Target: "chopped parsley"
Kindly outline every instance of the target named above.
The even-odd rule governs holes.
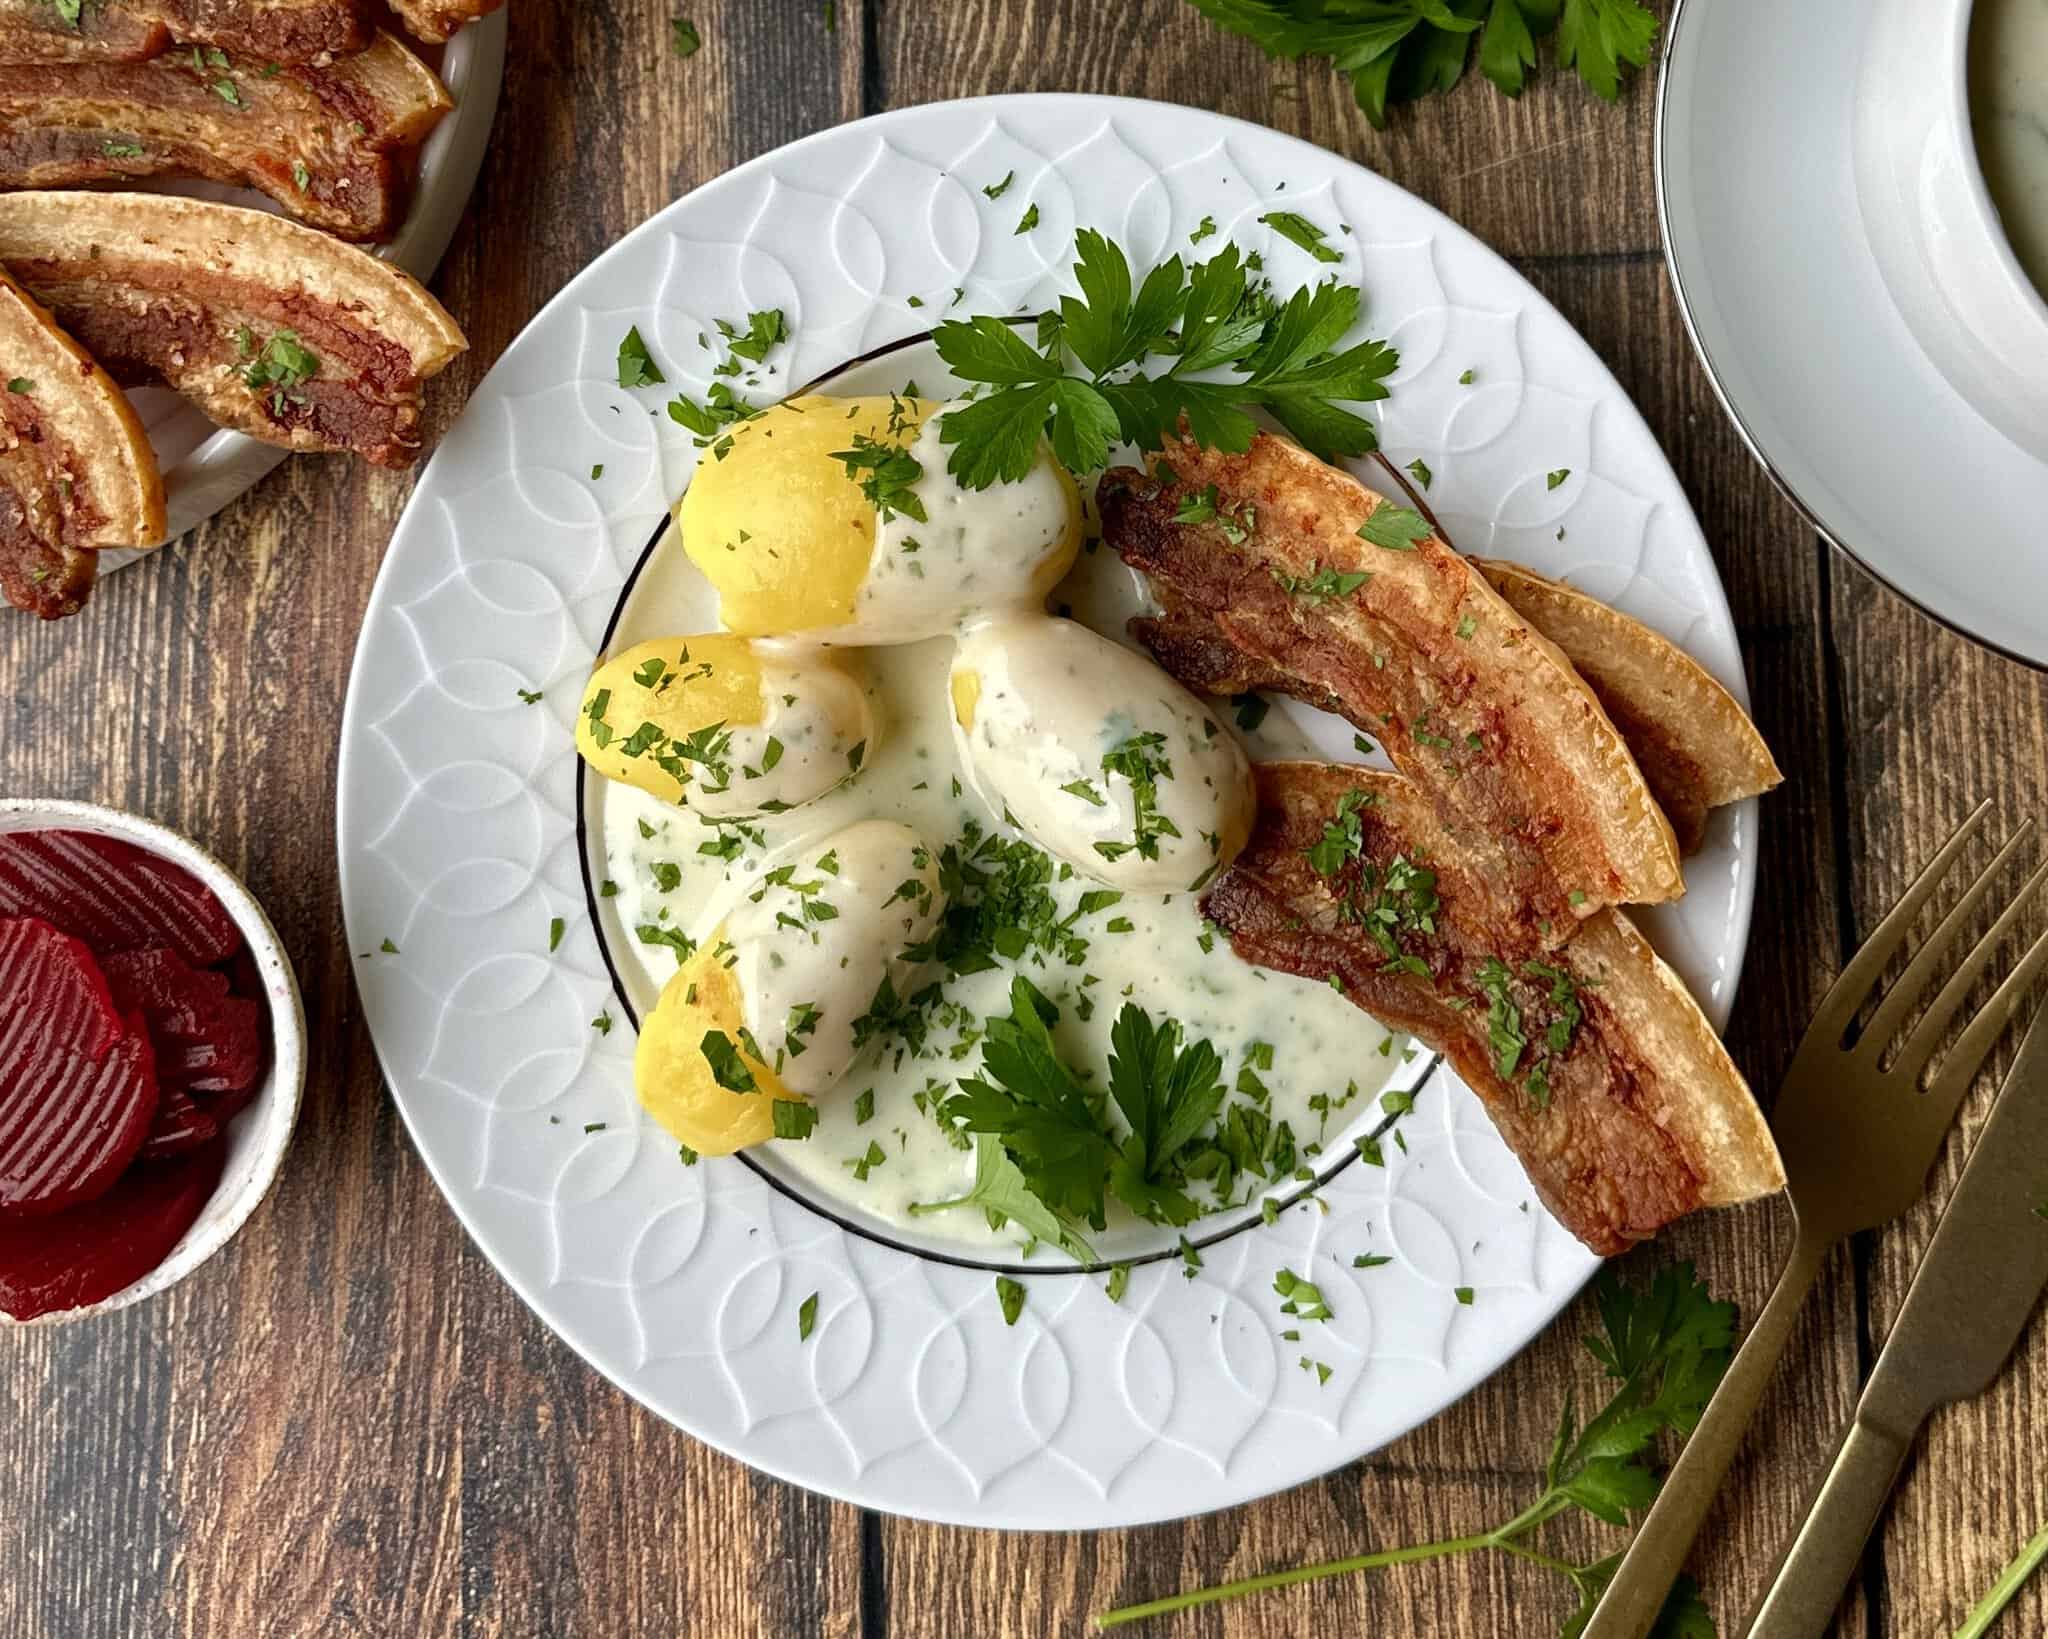
[[[628,389],[665,384],[666,378],[651,356],[638,328],[634,326],[629,329],[619,345],[617,357],[618,386]]]
[[[715,1028],[706,1032],[700,1045],[718,1086],[732,1092],[749,1093],[757,1091],[757,1082],[730,1037]]]
[[[1297,213],[1283,210],[1268,213],[1258,218],[1260,223],[1271,227],[1284,238],[1310,254],[1319,263],[1333,264],[1342,261],[1341,252],[1324,242],[1328,237],[1326,230]]]
[[[1415,510],[1382,502],[1356,533],[1361,540],[1388,550],[1414,551],[1417,543],[1432,536],[1433,530],[1427,519]]]

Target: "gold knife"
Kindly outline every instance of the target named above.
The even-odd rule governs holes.
[[[1979,1393],[1997,1377],[2048,1282],[2048,1006],[2034,1019],[1972,1153],[1803,1524],[1787,1548],[1748,1628],[1748,1639],[1817,1639],[1826,1632],[1920,1427],[1937,1406]]]

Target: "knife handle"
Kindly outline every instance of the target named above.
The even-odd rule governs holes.
[[[1819,1639],[1825,1635],[1905,1463],[1915,1430],[1901,1433],[1861,1417],[1850,1422],[1820,1483],[1804,1521],[1786,1549],[1748,1626],[1748,1639]]]
[[[1660,1615],[1670,1591],[1709,1513],[1788,1343],[1798,1317],[1833,1244],[1827,1237],[1800,1231],[1774,1290],[1683,1448],[1585,1630],[1581,1639],[1644,1639]]]

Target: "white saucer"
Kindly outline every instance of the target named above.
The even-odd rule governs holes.
[[[2011,443],[1955,393],[1912,337],[1883,285],[1859,215],[1851,157],[1852,101],[1867,15],[1861,0],[1701,0],[1681,5],[1670,23],[1659,89],[1656,156],[1659,208],[1668,263],[1690,333],[1725,408],[1780,487],[1818,529],[1883,582],[1943,623],[2030,665],[2048,668],[2048,466]]]

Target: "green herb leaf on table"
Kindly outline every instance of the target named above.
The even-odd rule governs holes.
[[[1602,1330],[1585,1343],[1613,1386],[1607,1403],[1581,1427],[1568,1394],[1544,1466],[1544,1489],[1527,1507],[1491,1529],[1429,1543],[1370,1551],[1346,1559],[1273,1572],[1104,1613],[1096,1622],[1102,1629],[1302,1582],[1484,1551],[1498,1551],[1544,1567],[1569,1580],[1580,1599],[1576,1610],[1562,1620],[1559,1639],[1578,1639],[1621,1559],[1619,1552],[1581,1567],[1531,1547],[1524,1540],[1547,1522],[1574,1507],[1616,1526],[1653,1500],[1659,1481],[1657,1446],[1663,1436],[1691,1432],[1732,1357],[1736,1316],[1733,1305],[1715,1301],[1687,1263],[1659,1269],[1646,1287],[1628,1287],[1611,1271],[1601,1273],[1594,1292]],[[1681,1577],[1651,1631],[1651,1639],[1716,1639],[1715,1627],[1694,1583]],[[1307,1283],[1283,1268],[1274,1284],[1296,1311],[1308,1317]]]
[[[1189,0],[1198,11],[1228,31],[1253,41],[1271,57],[1291,61],[1318,55],[1351,78],[1355,98],[1373,126],[1384,127],[1390,106],[1456,87],[1475,51],[1481,73],[1504,94],[1517,97],[1538,60],[1537,39],[1554,34],[1557,65],[1575,69],[1586,86],[1609,102],[1617,99],[1626,69],[1646,65],[1659,26],[1655,15],[1637,0]]]

